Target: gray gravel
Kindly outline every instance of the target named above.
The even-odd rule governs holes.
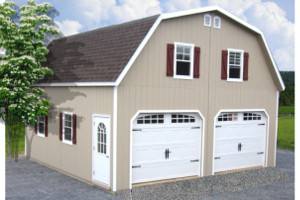
[[[227,200],[244,199],[242,200],[259,199],[269,200],[284,199],[294,199],[294,153],[289,151],[278,150],[277,164],[277,168],[268,168],[252,170],[229,174],[204,177],[199,179],[187,180],[134,188],[131,193],[127,191],[120,192],[114,195],[92,186],[86,184],[52,170],[33,162],[26,160],[20,160],[17,164],[12,161],[6,161],[6,199],[11,199],[15,200],[19,199],[26,200],[57,199],[62,200],[66,199],[79,200],[95,200],[122,199],[150,200],[163,199],[168,200],[191,199],[198,199],[213,200],[218,199]]]

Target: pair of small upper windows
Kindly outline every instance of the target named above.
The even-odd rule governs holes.
[[[209,14],[205,14],[204,17],[204,26],[206,26],[211,27],[212,25],[212,16]],[[218,16],[214,16],[213,19],[213,27],[219,29],[221,28],[221,18]]]

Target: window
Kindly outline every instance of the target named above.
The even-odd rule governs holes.
[[[218,120],[219,122],[222,121],[237,121],[238,119],[238,113],[223,113],[218,116]]]
[[[63,142],[70,144],[72,144],[72,134],[73,130],[72,130],[73,125],[72,118],[72,114],[70,113],[63,113]]]
[[[260,114],[252,113],[244,113],[243,115],[243,119],[244,121],[257,120],[261,120],[261,115]]]
[[[171,117],[171,122],[174,123],[193,123],[195,122],[195,118],[194,116],[179,114],[172,114]]]
[[[177,78],[183,78],[192,79],[193,77],[193,54],[194,46],[191,44],[175,43],[175,56],[174,77]]]
[[[242,81],[243,67],[243,50],[235,50],[229,49],[228,52],[228,73],[227,71],[228,76],[227,80],[236,81]]]
[[[45,134],[45,126],[46,128],[45,121],[45,117],[43,116],[39,117],[38,116],[37,127],[37,133],[39,136],[43,136],[44,138]]]
[[[211,25],[211,20],[212,22],[211,15],[207,14],[205,14],[204,17],[204,26],[206,26],[210,27]]]
[[[107,134],[105,125],[102,123],[101,122],[98,126],[97,133],[97,150],[99,153],[106,154],[107,152]]]
[[[139,117],[138,116],[137,123],[138,124],[160,124],[164,123],[164,115],[162,114],[154,114],[150,115],[147,115]]]
[[[220,29],[221,27],[221,18],[218,16],[214,16],[214,28]]]

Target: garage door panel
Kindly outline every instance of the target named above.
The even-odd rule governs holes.
[[[246,168],[254,166],[261,166],[261,165],[264,161],[264,154],[259,154],[252,152],[249,153],[233,154],[224,155],[220,158],[215,159],[214,167],[215,171],[215,172],[229,170],[241,168]]]
[[[221,139],[235,138],[254,137],[261,137],[262,134],[265,135],[263,131],[265,130],[265,126],[258,125],[258,124],[259,123],[255,124],[244,126],[239,125],[229,126],[224,125],[218,128],[216,128],[216,138]]]
[[[146,163],[138,165],[135,165],[133,169],[133,178],[132,176],[133,183],[143,182],[147,181],[158,180],[174,178],[188,176],[193,176],[198,174],[199,168],[199,163],[195,162],[190,162],[190,160],[182,160],[178,161],[174,161],[162,162]]]
[[[134,144],[146,145],[149,144],[159,144],[164,142],[167,143],[180,142],[184,142],[195,141],[195,137],[196,137],[200,138],[201,130],[202,129],[181,128],[172,128],[174,129],[168,128],[163,128],[163,127],[159,129],[153,129],[145,128],[140,130],[142,131],[138,131],[134,132],[133,143]]]
[[[166,160],[165,155],[166,148],[167,149],[169,149],[169,156],[168,160],[179,160],[183,158],[187,159],[188,158],[195,159],[199,157],[199,145],[194,143],[185,143],[183,144],[176,144],[160,145],[136,146],[134,147],[135,151],[133,153],[133,163],[149,161],[151,161],[155,162],[159,160]]]
[[[258,151],[256,152],[264,151],[265,147],[265,140],[261,140],[263,139],[260,137],[250,137],[252,138],[235,139],[221,140],[217,140],[215,143],[215,155],[219,156],[225,154],[231,153],[248,152],[253,152]],[[240,151],[239,150],[238,146],[239,146],[240,143],[242,145]]]

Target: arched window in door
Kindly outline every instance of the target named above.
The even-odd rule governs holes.
[[[104,123],[99,123],[97,131],[97,150],[99,153],[106,154],[107,150],[107,136],[106,127]]]

